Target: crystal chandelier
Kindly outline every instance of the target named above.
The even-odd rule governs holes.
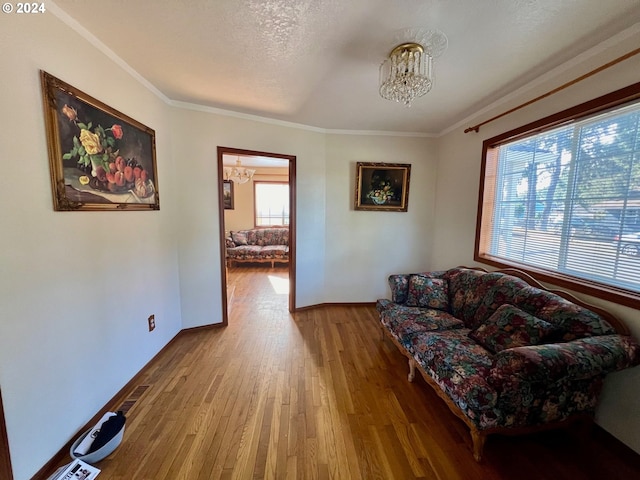
[[[433,83],[433,58],[439,56],[447,47],[447,38],[442,32],[435,30],[407,30],[401,33],[412,38],[416,41],[409,41],[396,46],[380,66],[380,86],[379,91],[381,96],[386,99],[402,103],[409,108],[414,99],[424,95],[431,90]]]
[[[232,167],[224,167],[223,169],[224,179],[232,181],[235,183],[242,184],[247,182],[254,176],[255,170],[246,168],[241,166],[240,156],[236,161],[236,165]]]

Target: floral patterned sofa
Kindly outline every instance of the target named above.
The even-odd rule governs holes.
[[[479,462],[487,435],[494,433],[519,434],[564,425],[579,419],[592,420],[605,377],[608,373],[640,364],[640,346],[632,339],[626,326],[606,311],[586,304],[565,292],[547,290],[528,275],[514,269],[494,272],[460,267],[446,271],[393,275],[389,277],[392,298],[378,300],[377,305],[383,330],[409,359],[409,381],[413,381],[416,366],[425,379],[445,401],[452,411],[468,425],[471,431],[474,456]]]
[[[235,263],[248,262],[270,262],[272,267],[278,262],[288,263],[289,259],[289,229],[285,227],[279,227],[277,228],[260,228],[236,231],[232,231],[226,239],[226,252],[227,266],[231,266]]]

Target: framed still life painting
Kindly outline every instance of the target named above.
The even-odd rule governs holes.
[[[48,151],[55,211],[98,210],[159,210],[157,171],[155,151],[155,132],[150,128],[45,72],[41,70],[41,77]]]
[[[409,187],[411,164],[377,163],[357,162],[356,175],[355,204],[355,210],[383,211],[406,212],[408,207]]]

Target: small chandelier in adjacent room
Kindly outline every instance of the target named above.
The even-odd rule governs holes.
[[[447,38],[443,33],[437,30],[425,30],[414,29],[401,31],[401,35],[407,40],[394,48],[380,66],[380,86],[379,91],[381,96],[386,99],[402,103],[409,108],[414,99],[424,95],[431,90],[433,83],[433,58],[438,56],[447,48]]]
[[[236,165],[232,167],[226,167],[226,165],[223,169],[224,179],[232,181],[235,183],[242,184],[247,182],[252,179],[252,178],[256,170],[246,168],[241,166],[240,156],[238,156],[236,161]]]

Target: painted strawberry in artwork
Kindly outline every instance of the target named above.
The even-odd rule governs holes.
[[[73,137],[73,145],[70,151],[63,154],[63,160],[76,159],[78,168],[85,174],[80,177],[80,183],[99,191],[115,193],[131,192],[140,198],[145,198],[154,193],[153,185],[147,180],[148,175],[143,166],[138,163],[135,158],[124,158],[120,153],[117,142],[124,138],[124,131],[122,125],[114,124],[106,128],[99,124],[95,126],[90,122],[86,124],[79,120],[77,110],[66,104],[60,110],[63,116],[77,128],[77,132]]]

